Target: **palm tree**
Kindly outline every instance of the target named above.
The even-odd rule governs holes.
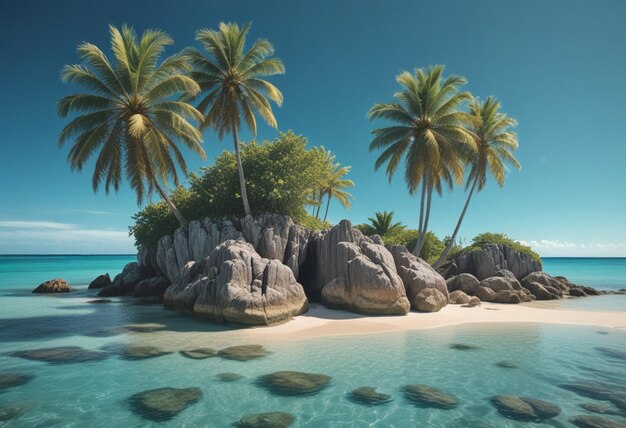
[[[478,151],[468,153],[469,157],[468,161],[471,167],[466,186],[469,192],[465,205],[451,237],[445,249],[433,266],[438,268],[445,260],[454,243],[474,192],[480,192],[486,185],[488,171],[500,186],[503,187],[506,177],[506,169],[505,164],[511,165],[520,170],[521,166],[512,153],[518,148],[518,141],[516,133],[510,130],[517,122],[500,111],[501,105],[494,97],[488,97],[483,103],[474,98],[469,105],[469,111],[472,119],[469,123],[468,130],[473,134]]]
[[[318,171],[315,182],[313,183],[309,198],[311,203],[309,204],[313,206],[313,215],[317,218],[319,218],[320,210],[323,203],[323,199],[325,195],[325,189],[332,177],[333,172],[336,166],[335,159],[336,156],[329,150],[328,150],[323,146],[312,148]]]
[[[204,158],[205,154],[201,146],[202,134],[188,120],[202,121],[203,117],[200,112],[185,102],[171,99],[182,94],[193,95],[201,89],[187,74],[191,67],[185,54],[175,54],[157,64],[165,47],[174,41],[164,32],[157,30],[146,30],[139,39],[132,27],[122,26],[121,31],[114,26],[109,26],[115,63],[111,62],[97,46],[84,42],[77,48],[82,64],[64,66],[61,74],[62,80],[83,86],[88,92],[69,94],[57,103],[58,114],[63,118],[74,112],[79,114],[62,129],[58,143],[62,147],[69,138],[76,141],[67,156],[72,169],[81,171],[88,160],[99,150],[92,179],[93,188],[96,192],[103,181],[107,195],[111,187],[117,192],[124,173],[137,195],[138,205],[156,189],[181,224],[187,222],[166,193],[168,178],[178,185],[177,165],[186,175],[187,167],[177,142],[181,143]]]
[[[344,177],[350,171],[351,167],[347,166],[342,167],[339,163],[333,165],[329,178],[322,191],[322,195],[326,195],[328,198],[323,221],[326,221],[331,200],[333,197],[341,203],[344,208],[349,208],[351,204],[352,195],[343,189],[355,186],[353,180],[345,179]]]
[[[376,212],[374,217],[369,217],[368,220],[370,221],[372,234],[377,234],[382,237],[399,229],[403,229],[405,227],[399,222],[393,223],[394,211],[389,212],[385,211],[383,212]]]
[[[405,157],[405,181],[411,195],[417,192],[421,183],[420,211],[418,229],[418,239],[414,251],[416,255],[420,254],[428,228],[433,189],[441,194],[443,184],[461,183],[463,176],[463,163],[459,153],[464,147],[468,150],[474,149],[474,143],[469,132],[463,127],[468,115],[459,109],[464,102],[471,99],[469,92],[460,92],[459,87],[467,82],[462,76],[453,76],[443,79],[444,66],[437,66],[426,69],[417,69],[414,74],[405,71],[398,75],[396,79],[403,89],[394,95],[396,102],[391,103],[375,104],[368,113],[369,119],[388,119],[396,125],[372,130],[373,138],[369,147],[370,151],[384,149],[375,163],[375,168],[379,169],[382,165],[387,164],[386,171],[390,182],[401,161]]]
[[[216,131],[221,140],[228,133],[232,133],[245,215],[251,215],[243,169],[240,155],[238,134],[242,121],[256,136],[257,126],[256,113],[271,127],[276,128],[277,123],[268,99],[280,106],[283,100],[282,93],[272,84],[261,77],[285,73],[285,69],[280,59],[271,57],[275,51],[272,44],[264,39],[257,39],[246,53],[245,48],[246,37],[250,28],[250,23],[241,27],[232,23],[219,23],[219,30],[201,29],[196,34],[196,38],[210,56],[208,58],[194,48],[187,51],[195,67],[192,75],[200,86],[202,94],[206,94],[197,107],[205,116],[201,128],[209,127]]]

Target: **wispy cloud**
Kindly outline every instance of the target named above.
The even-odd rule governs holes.
[[[559,240],[544,240],[529,240],[531,241],[519,240],[523,244],[529,246],[538,253],[543,256],[580,256],[617,257],[626,256],[626,244],[619,242],[593,242],[581,243]]]
[[[60,230],[75,229],[77,225],[71,224],[54,222],[44,221],[24,221],[4,220],[0,220],[0,228],[17,229],[47,229]]]
[[[73,209],[69,208],[64,210],[66,212],[81,213],[85,214],[98,215],[114,215],[114,213],[107,211],[96,210],[86,209]]]

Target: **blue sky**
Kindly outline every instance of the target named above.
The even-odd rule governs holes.
[[[3,58],[0,70],[0,253],[133,253],[132,239],[126,235],[131,215],[138,210],[134,195],[125,184],[118,194],[92,193],[89,170],[80,174],[71,172],[65,160],[68,148],[57,148],[58,134],[64,123],[56,114],[55,101],[76,89],[60,82],[59,75],[62,65],[77,62],[75,47],[82,41],[93,42],[109,53],[108,24],[128,23],[138,30],[157,27],[171,34],[176,42],[168,54],[194,43],[194,31],[202,27],[215,27],[220,21],[253,22],[251,36],[271,39],[288,72],[272,80],[284,92],[285,104],[275,111],[280,130],[290,129],[307,137],[311,145],[323,145],[335,152],[340,163],[351,165],[355,200],[351,211],[332,204],[329,216],[332,222],[347,217],[357,224],[381,209],[394,210],[398,220],[416,228],[419,202],[408,195],[400,174],[389,184],[383,172],[372,169],[377,154],[367,152],[371,129],[383,124],[367,122],[366,113],[373,103],[390,101],[397,88],[394,77],[403,70],[445,63],[447,73],[463,74],[469,82],[466,88],[479,97],[494,95],[501,101],[506,112],[517,119],[520,145],[517,155],[524,170],[511,172],[504,189],[491,182],[473,201],[460,234],[466,240],[483,231],[504,232],[531,245],[543,255],[626,256],[626,118],[625,1],[535,0],[506,1],[494,0],[425,2],[392,0],[368,1],[108,1],[104,2],[7,0],[0,3],[0,36]],[[431,227],[440,237],[451,233],[465,198],[462,187],[433,200]],[[208,163],[222,150],[231,150],[230,138],[222,142],[207,131],[204,142]],[[258,139],[273,139],[278,131],[261,126]],[[200,159],[187,155],[192,171],[204,164]]]

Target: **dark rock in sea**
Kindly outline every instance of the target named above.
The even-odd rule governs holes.
[[[445,409],[452,409],[458,405],[458,399],[453,395],[427,385],[419,384],[411,384],[403,387],[404,397],[410,402],[422,407],[429,407]]]
[[[97,299],[93,300],[90,300],[85,303],[94,304],[102,304],[109,303],[113,302],[113,300],[107,299]]]
[[[582,288],[578,287],[573,287],[569,289],[569,295],[575,297],[583,297],[587,296],[587,295]]]
[[[133,291],[133,297],[145,297],[162,296],[171,283],[167,278],[160,276],[148,278],[141,281],[136,285]]]
[[[9,421],[18,417],[25,413],[28,410],[29,406],[20,404],[15,404],[17,405],[12,405],[5,407],[0,408],[0,421],[4,422]]]
[[[123,295],[132,294],[137,284],[146,278],[148,273],[146,268],[136,262],[133,262],[126,265],[121,273],[116,276],[111,284],[102,288],[98,294],[101,297],[121,296]]]
[[[202,393],[200,389],[195,387],[181,389],[167,387],[145,391],[132,395],[129,399],[129,403],[132,411],[146,419],[158,422],[168,421],[174,417],[190,405],[199,401],[202,397]]]
[[[15,373],[0,373],[0,391],[10,388],[22,385],[27,383],[34,379],[34,376],[29,374]]]
[[[245,377],[241,375],[236,373],[229,372],[225,372],[223,373],[219,373],[215,375],[216,379],[222,382],[234,382],[240,380],[244,378]]]
[[[491,397],[491,402],[501,415],[511,419],[522,421],[533,421],[538,422],[556,417],[561,413],[561,409],[557,406],[551,403],[541,400],[533,399],[528,397],[524,397],[505,395]]]
[[[283,412],[269,412],[267,413],[254,414],[245,416],[233,424],[234,427],[241,428],[286,428],[292,425],[296,418],[292,414]]]
[[[392,401],[392,397],[387,394],[377,392],[375,388],[367,386],[355,389],[348,394],[347,398],[354,403],[368,406],[372,406],[384,404]]]
[[[204,359],[217,356],[217,351],[211,348],[196,348],[198,349],[179,351],[182,355],[188,358],[195,359]]]
[[[106,274],[100,275],[97,277],[89,284],[88,289],[99,289],[109,285],[112,283],[109,273],[104,273]]]
[[[607,335],[610,333],[606,331],[596,331],[597,334],[603,335]]]
[[[597,382],[582,381],[580,382],[563,383],[558,386],[562,388],[576,393],[579,395],[590,398],[599,400],[610,401],[616,393],[610,386]]]
[[[138,306],[145,306],[158,305],[162,304],[162,299],[159,297],[153,297],[151,298],[140,298],[135,301],[132,302],[131,305]]]
[[[327,387],[331,380],[331,377],[327,375],[292,371],[280,371],[260,376],[257,381],[257,384],[275,395],[290,396],[303,396],[312,395]]]
[[[223,358],[240,361],[246,361],[250,360],[264,357],[270,354],[262,345],[243,345],[239,346],[236,346],[225,348],[219,351],[218,355]]]
[[[142,323],[140,324],[127,324],[122,326],[123,330],[139,333],[150,333],[160,331],[166,328],[166,326],[162,324],[156,323]]]
[[[452,304],[468,304],[472,298],[469,296],[464,292],[460,290],[454,290],[456,291],[452,291],[449,295],[449,303]]]
[[[70,287],[69,283],[63,279],[57,278],[45,282],[41,284],[31,292],[34,293],[41,294],[56,293],[60,293],[71,292],[75,290]]]
[[[121,358],[128,360],[139,360],[158,357],[172,353],[153,346],[146,346],[130,345],[125,348],[121,354]]]
[[[588,411],[595,413],[607,415],[623,415],[623,412],[616,410],[611,406],[603,403],[590,402],[586,403],[580,404],[580,407]]]
[[[508,369],[514,369],[519,368],[519,365],[511,361],[506,360],[502,360],[494,364],[496,367]]]
[[[67,346],[63,347],[42,348],[33,350],[18,351],[10,354],[12,356],[30,360],[42,361],[55,364],[76,363],[95,361],[99,361],[109,357],[108,353],[96,351],[87,350],[77,346]]]
[[[480,306],[481,302],[480,298],[473,296],[473,298],[472,296],[467,304],[467,306],[471,307]]]
[[[464,351],[475,350],[481,349],[480,348],[480,347],[473,345],[461,343],[454,343],[449,345],[450,350],[451,349]]]
[[[470,273],[480,280],[496,276],[498,271],[505,269],[511,272],[517,279],[521,279],[530,273],[541,270],[542,266],[541,262],[532,258],[529,254],[519,252],[506,245],[498,244],[486,244],[475,250],[468,252],[461,252],[455,257],[446,274],[447,277],[464,273]]]
[[[621,350],[612,348],[604,347],[597,347],[593,349],[595,349],[601,353],[605,356],[612,359],[622,361],[622,362],[626,362],[626,351]]]
[[[449,292],[452,292],[458,290],[463,292],[469,295],[473,294],[474,290],[479,284],[479,280],[474,276],[468,273],[461,273],[461,274],[448,278],[446,281]]]
[[[626,424],[613,420],[597,416],[591,415],[578,415],[570,418],[570,422],[577,427],[582,428],[626,428]]]

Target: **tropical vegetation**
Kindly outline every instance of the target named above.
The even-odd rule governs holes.
[[[164,31],[146,30],[139,39],[133,28],[109,26],[111,43],[115,61],[111,61],[98,47],[90,43],[82,43],[77,48],[82,64],[66,65],[61,72],[62,80],[83,87],[85,91],[63,97],[57,104],[58,114],[64,118],[73,113],[77,114],[61,131],[58,144],[62,146],[69,140],[75,141],[67,156],[72,170],[81,171],[89,159],[96,156],[92,184],[95,192],[103,182],[106,194],[111,189],[118,190],[123,176],[127,178],[135,192],[139,204],[154,191],[158,192],[181,225],[187,221],[169,197],[167,187],[170,180],[176,186],[179,182],[177,167],[185,174],[187,167],[179,145],[185,146],[204,158],[205,154],[201,146],[202,136],[192,121],[202,121],[202,114],[188,103],[171,98],[181,96],[191,96],[201,91],[198,83],[187,75],[191,68],[187,54],[175,54],[158,63],[165,47],[174,42]]]
[[[527,254],[537,261],[541,261],[541,257],[528,246],[524,245],[518,241],[515,240],[502,233],[493,233],[487,232],[476,235],[472,240],[471,244],[461,250],[464,252],[469,252],[478,249],[482,246],[488,244],[500,244],[508,246],[519,252]]]

